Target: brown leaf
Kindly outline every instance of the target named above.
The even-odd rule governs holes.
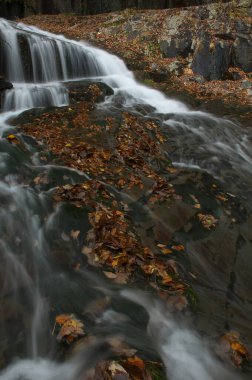
[[[127,373],[125,369],[118,363],[114,361],[112,361],[108,367],[108,369],[111,373],[113,377],[114,376],[119,373],[123,373],[125,374]]]
[[[80,231],[78,230],[72,230],[70,234],[73,239],[76,240],[78,237],[80,233]]]
[[[215,228],[218,222],[218,221],[213,215],[207,214],[200,214],[202,213],[198,214],[198,218],[199,220],[205,229],[212,230],[210,229]]]
[[[103,272],[107,278],[112,279],[116,279],[117,278],[117,274],[116,274],[112,272],[103,271]]]
[[[68,314],[63,314],[56,317],[56,324],[60,325],[62,327],[61,328],[57,336],[57,340],[61,342],[64,338],[68,343],[70,343],[76,338],[85,334],[83,328],[84,327],[83,323],[79,320],[75,318],[73,314],[67,315]]]

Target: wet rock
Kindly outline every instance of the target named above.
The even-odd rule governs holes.
[[[226,79],[232,80],[236,81],[241,79],[242,77],[241,73],[240,73],[236,71],[232,71],[234,72],[229,72],[226,77]]]
[[[187,31],[181,35],[177,36],[173,36],[168,40],[164,40],[160,42],[160,49],[164,54],[165,56],[169,58],[173,58],[177,56],[186,57],[188,56],[191,51],[192,43],[192,33],[189,31]]]
[[[202,75],[205,79],[210,80],[216,80],[223,79],[231,63],[232,48],[232,44],[228,41],[219,40],[215,41],[211,41],[209,35],[205,34],[200,37],[200,38],[195,51],[192,63],[192,70],[197,74]]]
[[[182,74],[184,66],[183,68],[183,65],[178,61],[174,61],[168,65],[167,67],[168,73],[169,71],[172,75],[176,75],[178,76]]]
[[[5,79],[4,77],[0,76],[0,92],[10,89],[14,88],[13,87],[12,83],[6,80]]]
[[[243,82],[242,80],[241,87],[245,89],[252,88],[252,81],[246,80],[244,80]]]
[[[186,80],[190,82],[200,83],[204,83],[207,81],[201,76],[190,76],[192,77],[187,77]]]
[[[104,101],[106,96],[110,96],[113,95],[114,91],[107,84],[100,82],[93,83],[92,81],[88,81],[72,82],[68,83],[67,86],[69,90],[69,93],[70,99],[72,103],[82,101],[86,101],[99,102]]]
[[[156,71],[151,71],[149,74],[150,78],[155,82],[160,83],[166,81],[170,77],[169,73],[168,73],[164,71],[154,70]]]

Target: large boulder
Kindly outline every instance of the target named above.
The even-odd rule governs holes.
[[[200,38],[197,43],[192,62],[192,69],[194,73],[202,76],[208,80],[216,80],[223,79],[228,69],[232,62],[232,54],[233,46],[232,41],[221,39],[211,40],[208,34],[204,33]]]

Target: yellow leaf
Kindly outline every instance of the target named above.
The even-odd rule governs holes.
[[[233,350],[239,352],[240,354],[245,356],[248,355],[248,351],[247,350],[243,345],[238,342],[231,342],[230,345],[232,349]]]
[[[113,260],[111,264],[113,268],[117,266],[118,266],[119,258],[117,258]]]
[[[8,140],[12,140],[16,139],[16,136],[13,134],[11,134],[7,136]]]
[[[162,248],[161,250],[163,254],[168,254],[172,253],[172,250],[166,248]]]
[[[64,146],[66,147],[72,147],[72,144],[69,143]]]
[[[197,203],[195,205],[194,203],[194,208],[199,209],[201,208],[201,204]]]

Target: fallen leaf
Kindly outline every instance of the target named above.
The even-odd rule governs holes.
[[[127,360],[128,364],[133,366],[137,367],[142,370],[145,368],[145,364],[144,364],[143,360],[136,356],[132,358],[128,358]]]
[[[116,274],[112,272],[103,271],[103,272],[107,278],[112,279],[116,279],[117,278],[117,274]]]
[[[119,373],[127,373],[125,369],[118,363],[114,361],[112,361],[109,366],[108,369],[111,373],[113,377],[114,376]]]
[[[7,137],[7,138],[9,141],[16,140],[17,140],[17,137],[13,134],[9,134]]]
[[[85,246],[83,247],[81,252],[83,253],[81,254],[87,255],[91,254],[93,250],[91,247]]]
[[[238,352],[242,355],[246,356],[248,355],[248,351],[247,351],[246,347],[239,342],[231,342],[230,347],[231,345],[231,349]]]
[[[216,199],[222,202],[227,202],[228,200],[228,198],[221,194],[218,194],[216,197]]]
[[[76,319],[74,315],[73,314],[67,315],[68,314],[64,314],[57,316],[55,321],[56,323],[57,324],[61,326],[61,328],[57,336],[57,340],[61,342],[64,338],[68,343],[70,343],[76,338],[85,334],[83,329],[84,325],[83,324],[80,320]]]
[[[184,251],[185,249],[183,245],[173,245],[172,248],[173,250],[180,251]]]
[[[209,230],[216,227],[218,221],[213,215],[207,214],[198,214],[198,218],[201,223],[203,226],[205,228]]]
[[[75,241],[77,239],[80,233],[80,231],[78,230],[72,230],[70,234],[70,235]]]
[[[173,253],[172,252],[172,250],[165,248],[161,248],[162,253],[166,255],[167,254]]]

